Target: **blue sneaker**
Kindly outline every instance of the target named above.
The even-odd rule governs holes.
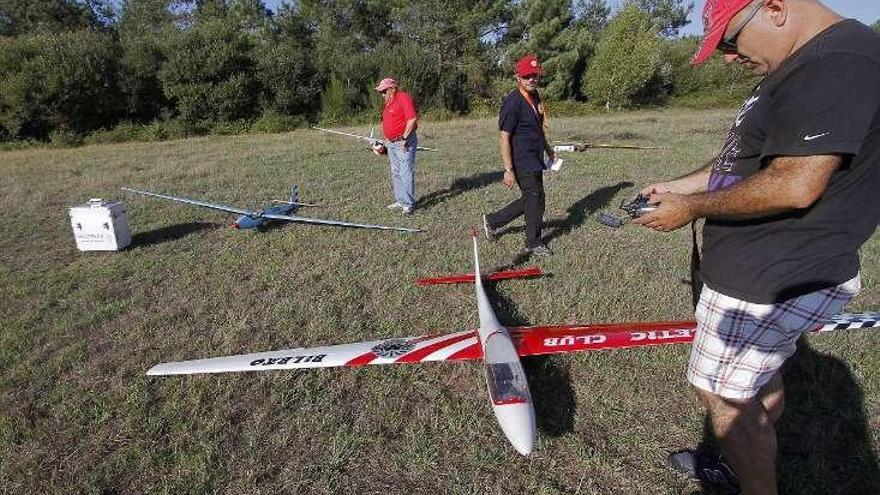
[[[735,493],[739,493],[739,487],[736,475],[730,466],[723,460],[719,454],[714,454],[701,449],[685,449],[669,454],[668,463],[673,470],[684,474],[696,480],[721,486]]]

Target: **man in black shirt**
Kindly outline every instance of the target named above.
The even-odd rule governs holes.
[[[544,126],[545,122],[544,106],[539,97],[537,89],[543,71],[535,55],[526,55],[516,63],[516,78],[518,87],[504,99],[499,117],[500,147],[504,170],[503,183],[510,189],[516,181],[521,191],[521,196],[500,210],[483,216],[483,225],[487,238],[494,239],[496,230],[524,214],[526,226],[526,242],[523,254],[541,256],[553,254],[542,242],[543,215],[545,206],[545,197],[543,183],[544,151],[552,161],[555,157],[552,147],[547,143]]]
[[[659,208],[635,221],[655,230],[669,231],[705,217],[700,275],[705,284],[695,313],[698,324],[687,375],[710,415],[714,431],[729,467],[719,462],[701,474],[701,466],[711,464],[691,450],[672,455],[673,466],[702,478],[739,484],[746,495],[777,493],[775,468],[776,440],[774,425],[782,412],[785,394],[779,368],[794,352],[797,338],[843,308],[860,288],[858,248],[876,231],[880,211],[880,36],[859,22],[845,19],[815,0],[708,0],[704,12],[704,37],[693,64],[702,63],[717,47],[729,63],[734,61],[765,77],[740,109],[719,156],[691,174],[666,182],[650,185],[642,189]]]

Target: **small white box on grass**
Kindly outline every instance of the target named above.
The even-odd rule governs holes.
[[[87,204],[71,207],[69,211],[74,235],[77,247],[81,251],[112,251],[119,250],[127,246],[131,242],[126,213],[122,202],[106,201],[99,199],[91,199]]]

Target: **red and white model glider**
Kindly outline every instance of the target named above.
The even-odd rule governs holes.
[[[483,360],[490,400],[499,423],[507,438],[516,450],[526,456],[534,449],[536,435],[535,416],[526,376],[519,357],[527,356],[691,342],[695,331],[695,321],[646,322],[618,324],[505,327],[497,320],[482,284],[482,277],[475,277],[475,287],[480,328],[450,334],[376,340],[367,342],[283,350],[160,364],[148,370],[147,375],[168,375],[317,368],[440,361]],[[815,331],[819,332],[880,326],[880,313],[840,314]],[[477,240],[473,237],[475,273],[480,274]]]

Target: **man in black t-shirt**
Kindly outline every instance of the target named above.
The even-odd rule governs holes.
[[[483,225],[486,236],[492,241],[495,237],[495,231],[524,214],[526,226],[525,233],[526,241],[523,255],[547,256],[553,253],[542,243],[543,216],[545,205],[545,196],[543,184],[544,156],[545,151],[552,162],[555,157],[552,147],[548,144],[545,133],[545,111],[537,91],[542,69],[535,55],[525,55],[516,64],[517,89],[504,98],[499,118],[500,146],[504,170],[503,183],[511,189],[515,181],[521,191],[521,196],[500,210],[483,216]]]
[[[659,208],[635,221],[655,230],[669,231],[706,217],[700,275],[705,284],[695,313],[698,324],[687,375],[710,415],[724,458],[729,464],[709,461],[698,452],[685,451],[671,455],[672,466],[705,479],[740,485],[745,495],[776,494],[776,441],[774,425],[783,409],[784,391],[779,369],[794,352],[796,339],[842,309],[860,288],[858,248],[877,230],[880,209],[880,36],[859,22],[845,19],[815,0],[708,0],[704,12],[705,34],[693,63],[702,63],[717,47],[729,63],[734,61],[765,77],[739,110],[720,155],[691,174],[666,182],[650,185],[642,189]]]

